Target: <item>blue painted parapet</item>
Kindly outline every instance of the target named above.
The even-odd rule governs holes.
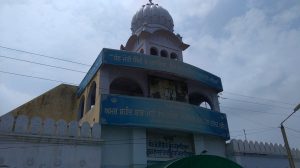
[[[138,126],[150,128],[154,128],[179,130],[212,135],[220,137],[226,140],[230,139],[226,115],[222,113],[213,111],[200,107],[184,103],[172,101],[157,99],[127,96],[103,94],[101,96],[101,111],[100,116],[102,125],[103,124],[125,126]]]
[[[108,49],[103,49],[94,63],[80,84],[77,93],[79,96],[83,91],[84,89],[94,76],[101,66],[106,64],[111,65],[123,66],[127,67],[136,68],[155,71],[164,72],[181,77],[197,81],[219,92],[223,91],[221,80],[220,78],[210,73],[189,64],[183,63],[184,62],[168,59],[163,59],[159,57],[132,52],[118,50]]]

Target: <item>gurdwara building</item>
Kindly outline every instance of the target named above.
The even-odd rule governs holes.
[[[141,161],[149,163],[169,160],[176,158],[206,153],[225,157],[225,141],[229,139],[229,134],[226,115],[220,112],[218,100],[218,93],[222,91],[222,84],[220,78],[208,72],[183,62],[183,51],[190,46],[184,42],[179,34],[174,34],[174,22],[168,11],[157,4],[149,3],[141,7],[133,17],[131,24],[132,33],[125,46],[121,45],[120,50],[103,49],[87,74],[78,87],[77,94],[79,100],[78,115],[81,121],[87,121],[91,123],[98,122],[102,124],[102,138],[107,141],[117,139],[135,139],[134,143],[115,148],[110,146],[103,146],[103,153],[107,153],[107,162],[112,165],[114,160],[112,156],[119,155],[119,162]]]
[[[174,33],[174,23],[169,11],[151,1],[141,7],[132,18],[131,27],[132,34],[125,45],[121,45],[120,50],[104,48],[99,55],[82,81],[79,86],[61,85],[51,90],[14,110],[9,113],[15,116],[26,115],[30,117],[37,116],[43,119],[51,117],[56,120],[62,119],[66,121],[77,120],[80,124],[87,123],[91,125],[97,124],[101,125],[101,139],[105,143],[101,143],[100,153],[101,167],[121,168],[126,167],[144,167],[182,158],[193,158],[193,156],[213,156],[219,159],[226,157],[226,142],[230,137],[226,115],[219,110],[218,93],[223,91],[221,80],[218,76],[184,62],[183,52],[190,46],[185,43],[180,35]],[[220,164],[226,165],[226,163],[219,160]],[[239,167],[233,162],[229,164]]]

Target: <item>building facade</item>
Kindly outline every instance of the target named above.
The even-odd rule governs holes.
[[[87,155],[98,155],[91,158],[99,158],[93,167],[112,168],[143,167],[164,163],[171,160],[199,155],[215,156],[222,158],[229,158],[241,164],[236,158],[236,152],[230,152],[226,141],[230,139],[226,114],[221,113],[218,100],[218,93],[223,91],[221,79],[217,76],[201,69],[183,62],[183,51],[189,47],[179,34],[174,34],[174,25],[172,17],[166,9],[151,1],[141,7],[132,18],[131,26],[132,34],[125,45],[121,45],[119,50],[104,48],[97,58],[79,86],[61,85],[10,112],[9,116],[15,116],[26,115],[30,118],[36,116],[40,117],[38,128],[43,128],[38,132],[32,132],[32,120],[23,122],[25,129],[21,133],[30,136],[34,134],[45,139],[45,121],[50,117],[56,120],[65,120],[64,124],[54,123],[51,135],[52,139],[64,137],[66,141],[74,143],[68,150],[76,153],[76,145],[83,145],[82,151],[86,151]],[[68,133],[73,122],[78,122],[77,132]],[[4,132],[11,132],[15,133],[15,125],[10,128],[3,128]],[[96,150],[83,146],[90,142],[94,145]],[[51,165],[56,164],[51,162],[41,162],[41,164]],[[64,162],[62,167],[75,166]],[[43,141],[33,141],[37,144],[46,143]],[[86,164],[81,166],[77,164],[77,167],[91,167]],[[0,125],[6,120],[2,117],[0,121]],[[17,139],[23,143],[28,141],[24,140]],[[85,159],[84,164],[91,160]],[[33,151],[40,151],[34,147]],[[65,130],[62,134],[61,129]]]
[[[102,127],[102,139],[107,142],[117,140],[121,141],[114,145],[104,143],[102,147],[103,167],[120,167],[125,166],[142,167],[167,160],[205,153],[225,157],[225,141],[229,139],[229,134],[226,115],[220,112],[217,94],[222,91],[222,85],[219,77],[193,66],[183,62],[183,51],[190,46],[183,42],[181,36],[173,32],[173,20],[169,12],[157,4],[149,3],[142,6],[133,17],[131,25],[132,34],[125,46],[121,45],[121,50],[103,49],[88,73],[79,86],[77,94],[80,98],[79,109],[80,122],[101,123]]]

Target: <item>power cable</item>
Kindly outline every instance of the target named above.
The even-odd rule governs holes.
[[[288,135],[288,136],[292,136],[298,139],[300,138],[300,136],[295,134],[292,134],[296,132],[294,132],[292,133],[291,131]]]
[[[246,130],[251,132],[252,131],[265,130],[267,128],[275,128],[273,127],[262,127],[260,128],[246,129]],[[234,130],[229,131],[231,132],[240,132],[244,130],[242,129],[238,129]]]
[[[76,64],[81,65],[88,66],[90,67],[91,65],[74,61],[69,60],[65,59],[57,58],[58,57],[49,56],[42,54],[37,53],[29,51],[21,50],[22,49],[17,49],[1,45],[0,44],[0,48],[1,48],[14,51],[21,52],[25,53],[42,57],[58,60],[62,61]],[[222,93],[229,94],[239,96],[255,99],[268,100],[266,101],[276,102],[292,106],[293,104],[281,101],[274,100],[265,98],[263,98],[252,96],[245,95],[237,93],[226,91],[225,91]],[[250,102],[253,103],[263,105],[268,105],[266,104],[254,102]],[[284,108],[287,109],[286,107],[279,106],[280,108]],[[272,105],[270,106],[275,106],[279,107],[276,105]],[[246,102],[244,101],[243,101],[241,102]],[[269,106],[271,105],[269,104],[268,104]],[[84,73],[86,73],[85,71]],[[248,103],[250,103],[249,101]]]
[[[240,113],[235,113],[238,115],[232,115],[233,117],[237,117],[249,122],[250,122],[261,125],[265,127],[272,127],[272,126],[259,122],[255,121],[257,120],[252,120],[248,118],[250,117],[246,118],[242,117],[238,114]],[[278,127],[273,127],[276,128]],[[226,113],[228,113],[227,111]]]
[[[22,74],[10,72],[0,70],[0,73],[8,74],[12,75],[25,77],[38,79],[42,80],[55,82],[68,84],[71,85],[76,85],[78,84],[70,83],[58,80],[46,78],[34,76]]]
[[[263,111],[249,110],[251,109],[237,108],[228,106],[220,105],[220,107],[225,108],[236,110],[242,111],[246,111],[256,113],[262,114],[260,113],[275,115],[284,115],[285,117],[285,114],[280,113],[276,113]]]
[[[232,92],[224,91],[223,92],[223,93],[227,94],[225,93],[238,96],[245,97],[249,98],[256,99],[266,100],[271,102],[280,103],[293,106],[294,104],[289,103],[281,101],[275,100],[264,98],[263,98],[252,96],[245,95]]]
[[[72,63],[85,66],[89,66],[90,67],[91,65],[83,63],[78,62],[65,59],[55,57],[49,56],[42,54],[40,54],[36,53],[23,50],[12,48],[4,46],[1,46],[0,44],[0,48],[4,48],[5,49],[14,51],[21,52],[29,54],[38,56],[47,58],[52,59],[53,59],[66,62]]]
[[[1,73],[3,73],[7,74],[20,76],[25,77],[39,79],[49,81],[63,83],[74,85],[78,85],[74,83],[71,83],[63,81],[52,79],[42,77],[38,77],[30,75],[20,74],[11,72],[3,71],[0,70]],[[262,111],[258,111],[247,109],[238,108],[227,106],[221,105],[222,108],[232,109],[234,110],[245,111],[263,114],[278,115],[285,115],[280,113],[275,113]],[[295,117],[300,117],[300,116],[295,115]],[[230,111],[229,113],[231,113]],[[240,112],[239,114],[241,114]]]
[[[240,102],[245,103],[255,104],[259,105],[268,106],[276,107],[284,109],[289,109],[290,111],[291,108],[281,106],[270,104],[255,102],[243,100],[241,100],[225,97],[218,96],[220,97],[220,98],[224,100],[228,100]]]
[[[71,71],[76,72],[82,73],[86,73],[88,72],[79,71],[74,69],[66,68],[58,66],[46,64],[36,62],[32,61],[25,60],[11,57],[0,55],[1,58],[4,58],[12,60],[20,61],[34,64],[45,66],[59,69]]]
[[[63,83],[74,85],[78,85],[74,83],[71,83],[63,81],[52,79],[42,77],[38,77],[30,75],[21,74],[10,72],[0,70],[1,74],[2,73],[13,75],[25,77],[39,79],[49,81]],[[229,109],[237,110],[241,111],[245,111],[257,113],[261,113],[273,115],[283,115],[285,114],[278,113],[266,112],[262,111],[258,111],[247,109],[238,108],[227,106],[221,105],[221,107]],[[296,117],[300,117],[300,116],[296,116]],[[230,111],[229,113],[231,113]],[[240,112],[239,114],[241,114]]]
[[[234,110],[239,110],[237,111],[243,112],[243,111],[248,112],[254,113],[263,114],[275,115],[286,116],[285,114],[281,113],[269,112],[265,111],[261,111],[253,110],[242,108],[237,108],[228,106],[220,105],[220,107]],[[299,118],[300,118],[300,116],[296,115],[293,116]],[[242,114],[242,113],[239,113],[241,114]],[[244,112],[243,115],[244,114],[245,114]]]
[[[293,129],[288,127],[284,127],[294,132],[299,133],[300,133],[300,131],[298,130]]]
[[[270,128],[264,129],[260,131],[248,132],[247,131],[247,135],[251,135],[258,134],[271,131],[275,130],[277,128],[271,127]],[[234,136],[232,136],[232,138],[235,137],[244,136],[244,133],[239,134]]]

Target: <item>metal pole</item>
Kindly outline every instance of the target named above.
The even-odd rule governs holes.
[[[281,128],[282,135],[284,140],[285,146],[287,153],[289,162],[290,168],[295,168],[294,162],[291,152],[288,142],[288,141],[285,130],[283,125],[282,123],[280,128]]]
[[[298,104],[294,109],[293,113],[292,113],[286,118],[281,122],[280,126],[282,134],[284,140],[285,146],[287,153],[290,166],[290,168],[295,168],[295,166],[293,158],[291,152],[288,142],[288,141],[285,130],[283,124],[284,122],[300,109],[300,104]]]
[[[246,132],[245,129],[243,129],[245,140],[247,140]]]

